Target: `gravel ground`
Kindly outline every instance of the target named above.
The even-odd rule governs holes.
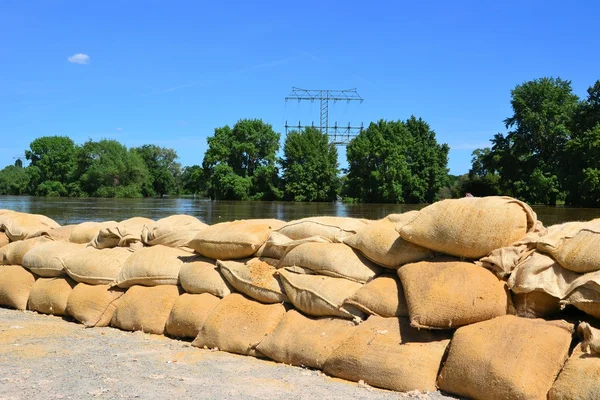
[[[431,399],[452,399],[441,394],[398,393],[371,388],[367,386],[328,377],[319,372],[222,352],[198,349],[190,346],[189,342],[174,340],[163,336],[126,332],[111,328],[86,329],[82,325],[57,317],[0,308],[0,399],[126,399],[130,398],[151,399],[185,399],[190,398],[243,399],[397,399],[408,398]]]

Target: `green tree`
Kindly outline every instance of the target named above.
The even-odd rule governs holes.
[[[280,135],[273,130],[272,126],[259,119],[245,119],[237,122],[232,129],[228,126],[216,128],[213,136],[207,138],[208,148],[204,156],[203,167],[208,186],[207,190],[211,198],[224,199],[238,199],[242,200],[253,199],[272,199],[278,196],[277,184],[273,180],[277,180],[278,174],[275,166],[276,154],[279,148],[279,141]],[[220,182],[226,182],[226,187],[218,187]],[[269,185],[265,184],[264,177],[269,177]],[[217,169],[218,165],[223,167]]]
[[[314,128],[307,128],[300,132],[294,131],[287,134],[284,146],[284,156],[281,162],[283,173],[284,196],[287,200],[300,201],[332,201],[336,200],[340,184],[338,173],[337,150],[334,145],[329,145],[327,135]]]
[[[177,162],[178,156],[174,149],[160,147],[155,145],[143,145],[143,146],[131,149],[139,154],[146,165],[149,172],[152,183],[152,189],[145,195],[153,195],[157,194],[161,196],[168,194],[173,194],[178,192],[178,183],[181,173],[181,164]]]
[[[206,189],[206,185],[204,177],[204,173],[203,168],[197,165],[187,166],[182,169],[181,178],[181,184],[183,193],[188,194],[197,194],[204,193]]]
[[[412,117],[406,121],[380,121],[376,123],[371,123],[368,128],[360,133],[347,147],[348,169],[346,187],[346,196],[362,202],[418,203],[436,201],[438,191],[448,184],[448,171],[447,167],[449,147],[445,144],[438,144],[434,132],[424,120]]]
[[[29,181],[29,177],[25,169],[21,167],[10,165],[1,170],[0,171],[0,195],[21,195],[27,193]]]
[[[63,136],[47,136],[38,138],[31,142],[30,149],[25,151],[25,158],[31,161],[28,170],[30,192],[39,195],[67,195],[65,187],[71,180],[72,175],[75,168],[77,148],[74,143],[70,138]]]

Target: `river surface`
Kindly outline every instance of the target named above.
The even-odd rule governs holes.
[[[427,205],[371,204],[269,202],[213,201],[203,198],[184,197],[133,199],[61,198],[54,198],[19,196],[0,196],[0,209],[9,209],[17,211],[46,215],[61,224],[72,224],[87,221],[102,221],[111,220],[118,221],[136,216],[141,216],[156,219],[176,214],[185,214],[192,215],[209,224],[238,219],[259,218],[275,218],[287,221],[304,217],[325,215],[377,219],[393,213],[401,213],[422,208]],[[588,220],[600,217],[600,209],[534,206],[539,219],[547,226],[568,221],[581,220]]]

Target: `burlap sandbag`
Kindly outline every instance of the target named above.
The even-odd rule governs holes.
[[[316,236],[321,236],[326,238],[333,242],[340,241],[343,237],[355,234],[365,227],[366,223],[362,220],[353,218],[326,216],[312,217],[295,220],[288,222],[277,231],[293,240],[298,240]]]
[[[343,278],[361,283],[368,282],[381,273],[381,268],[361,255],[359,252],[342,243],[304,243],[289,250],[280,261],[279,267],[300,267],[309,269],[315,273],[328,276]]]
[[[353,296],[362,286],[362,284],[342,278],[335,278],[318,275],[299,274],[282,269],[278,271],[286,294],[289,300],[296,308],[305,313],[312,316],[329,316],[346,318],[351,319],[364,319],[366,314],[351,305],[343,306],[344,299]]]
[[[600,318],[600,271],[594,272],[582,275],[573,282],[570,286],[572,289],[566,298],[561,301],[561,304],[566,305],[572,305],[584,312],[596,318]]]
[[[5,245],[9,244],[10,241],[8,237],[5,232],[0,232],[0,248],[4,247]]]
[[[258,345],[257,350],[271,359],[285,364],[322,369],[325,362],[332,352],[350,337],[355,327],[354,323],[345,319],[324,317],[318,318],[309,318],[292,309],[286,313],[284,317],[275,330]]]
[[[539,319],[527,319],[509,315],[459,328],[454,334],[447,359],[438,379],[439,388],[449,393],[474,399],[545,399],[556,377],[567,359],[571,342],[573,326],[565,321],[546,321]]]
[[[142,217],[134,217],[120,222],[115,226],[109,226],[101,229],[93,240],[88,244],[91,246],[98,249],[121,247],[142,247],[142,231],[145,225],[151,225],[156,221]]]
[[[255,349],[266,336],[273,332],[285,314],[285,307],[281,304],[263,304],[234,293],[222,299],[205,321],[198,335],[191,345],[198,347],[217,348],[222,351],[233,353],[258,357],[265,356]]]
[[[331,240],[320,236],[315,236],[297,240],[294,240],[278,232],[272,232],[267,240],[259,249],[256,253],[256,257],[265,257],[280,260],[289,249],[304,243],[316,242],[317,243],[331,243]]]
[[[561,309],[560,299],[559,299],[541,291],[534,291],[526,293],[512,293],[512,300],[515,310],[515,315],[525,318],[549,318],[559,313]]]
[[[150,333],[162,335],[173,306],[181,293],[177,285],[161,285],[152,287],[140,286],[131,286],[122,297],[118,303],[111,322],[111,326],[124,330],[131,331],[142,331],[146,333]]]
[[[60,316],[69,315],[66,309],[68,300],[73,288],[77,284],[68,277],[58,277],[56,278],[38,278],[31,288],[28,305],[28,309],[34,311],[45,314],[59,315]]]
[[[0,264],[9,265],[22,265],[23,258],[27,252],[36,246],[45,243],[52,242],[52,240],[43,236],[12,242],[0,249]]]
[[[66,309],[67,313],[87,327],[102,327],[109,326],[117,306],[119,300],[124,293],[122,289],[112,288],[108,285],[90,285],[83,283],[79,283],[73,289],[68,299]]]
[[[132,253],[131,249],[122,247],[103,249],[98,249],[91,247],[84,247],[68,254],[63,258],[64,268],[66,273],[77,282],[92,284],[112,284],[116,279],[123,265]]]
[[[367,314],[385,317],[408,317],[408,310],[402,286],[398,278],[394,276],[386,276],[378,277],[366,284],[351,296],[344,300],[344,306],[353,306]]]
[[[116,279],[116,285],[122,288],[126,288],[136,285],[152,286],[161,285],[177,285],[180,269],[185,258],[192,257],[189,253],[180,249],[157,245],[158,246],[147,247],[137,250],[126,259]]]
[[[576,222],[560,225],[564,228],[542,237],[537,245],[538,250],[548,254],[554,258],[559,264],[565,268],[575,272],[582,273],[592,272],[600,270],[600,253],[598,250],[600,247],[600,221],[596,220],[586,223]]]
[[[472,263],[452,260],[448,258],[441,258],[434,261],[426,261],[405,265],[398,270],[398,274],[402,283],[412,325],[420,328],[443,329],[453,328],[486,320],[507,314],[509,302],[509,296],[504,282],[500,280],[490,271]]]
[[[56,241],[63,241],[68,242],[71,234],[77,225],[66,225],[58,228],[52,229],[42,233],[44,235]]]
[[[342,239],[342,242],[359,251],[367,258],[381,266],[395,270],[402,265],[427,259],[434,254],[431,250],[425,248],[406,241],[400,237],[397,231],[397,227],[413,219],[419,211],[411,211],[403,214],[391,214],[384,218],[370,223],[354,235],[348,236]]]
[[[52,229],[58,228],[61,226],[53,220],[43,215],[23,213],[19,212],[6,212],[0,215],[0,231],[4,231],[12,242],[26,239],[32,237],[39,236],[42,232],[46,232]]]
[[[489,254],[492,250],[507,246],[521,239],[529,232],[535,229],[537,218],[535,212],[526,204],[510,197],[502,197],[492,196],[479,198],[473,197],[445,200],[433,204],[424,208],[418,212],[412,221],[399,225],[398,231],[402,238],[415,244],[443,253],[460,257],[478,259]]]
[[[26,310],[31,288],[36,280],[32,273],[20,266],[14,265],[7,265],[5,266],[0,266],[0,305],[14,308],[20,310]]]
[[[246,258],[251,256],[263,245],[270,235],[271,231],[280,228],[285,222],[274,219],[253,219],[251,220],[241,220],[219,223],[208,227],[200,231],[188,245],[201,255],[209,258],[223,260]]]
[[[577,345],[561,372],[549,393],[548,400],[595,400],[600,399],[600,356],[592,356],[581,349],[581,345]]]
[[[82,248],[83,245],[61,241],[50,241],[33,247],[23,256],[22,265],[37,275],[43,277],[57,277],[65,274],[64,267],[64,258],[69,254]]]
[[[420,331],[409,326],[409,321],[405,318],[384,318],[372,316],[365,322],[356,327],[351,337],[335,350],[327,360],[324,366],[324,372],[333,376],[353,381],[363,381],[369,385],[402,392],[416,391],[431,392],[436,391],[436,379],[445,350],[449,342],[450,333],[443,331]]]
[[[193,294],[185,293],[178,297],[172,309],[168,320],[167,321],[165,330],[168,335],[180,338],[195,338],[198,334],[205,321],[212,312],[221,299],[208,293],[198,294]]]
[[[73,243],[87,244],[93,240],[98,235],[99,231],[105,228],[112,227],[116,227],[119,223],[115,221],[106,221],[104,222],[84,222],[77,225],[73,228],[69,237],[69,241]]]
[[[216,261],[222,274],[229,283],[238,291],[257,301],[264,303],[279,303],[288,301],[281,282],[279,276],[275,274],[277,269],[255,257],[254,259],[237,261]]]
[[[596,329],[586,322],[583,322],[578,325],[577,332],[582,341],[581,346],[582,351],[586,352],[595,356],[600,356],[600,329]]]
[[[219,297],[223,297],[230,294],[234,290],[221,273],[219,268],[216,264],[216,260],[209,259],[199,256],[194,257],[189,257],[185,259],[180,269],[179,278],[179,283],[187,293],[196,294],[209,293]]]
[[[145,225],[142,231],[142,240],[145,244],[150,246],[161,245],[177,248],[186,247],[189,242],[195,237],[198,232],[209,226],[192,216],[188,215],[173,215],[158,220],[150,225]]]

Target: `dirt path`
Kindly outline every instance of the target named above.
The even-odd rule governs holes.
[[[111,328],[86,329],[81,325],[55,317],[0,308],[0,399],[84,399],[88,398],[109,399],[177,399],[200,398],[231,399],[385,399],[411,398],[440,399],[449,398],[437,393],[427,395],[403,394],[375,389],[328,377],[317,371],[288,366],[258,359],[191,347],[189,342],[178,341],[161,336],[127,332]]]

